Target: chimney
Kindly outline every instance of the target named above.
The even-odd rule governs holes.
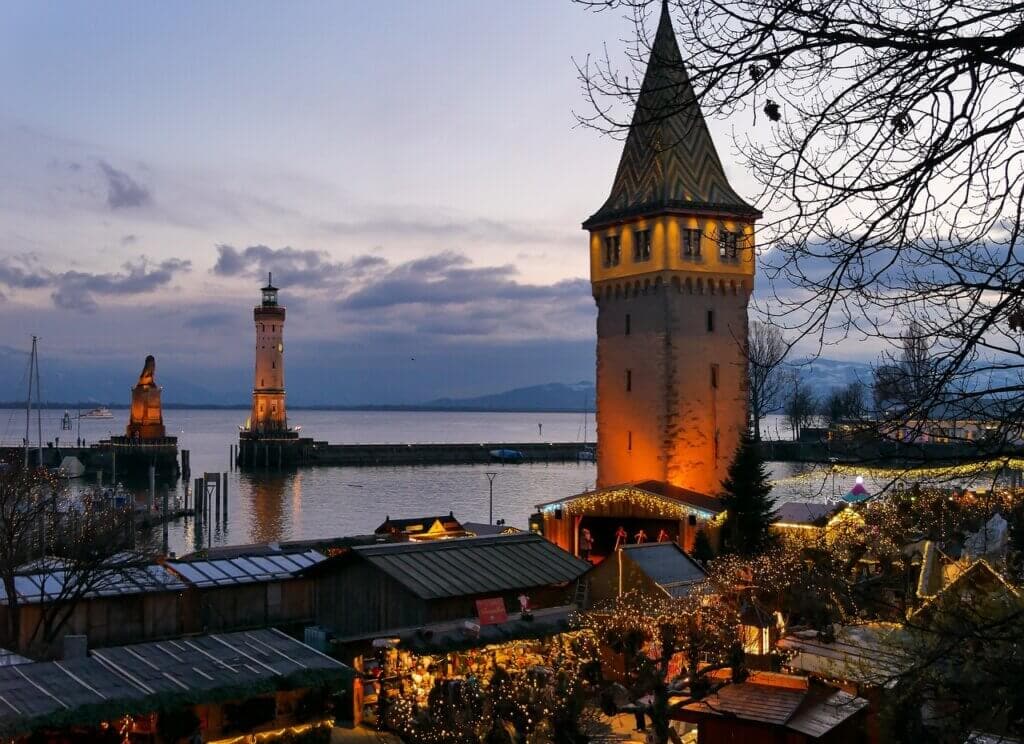
[[[65,635],[63,639],[63,660],[83,659],[88,657],[88,639],[87,635]]]

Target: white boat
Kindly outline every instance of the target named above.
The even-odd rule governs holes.
[[[86,419],[113,419],[114,417],[111,411],[105,407],[98,407],[80,414],[79,418]]]

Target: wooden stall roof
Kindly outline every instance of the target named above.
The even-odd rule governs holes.
[[[832,688],[824,688],[809,685],[806,679],[771,673],[754,672],[745,683],[727,684],[706,698],[676,708],[673,714],[677,719],[695,722],[707,717],[733,718],[785,728],[815,738],[821,737],[867,706],[869,701]]]
[[[837,504],[802,502],[787,502],[777,506],[775,523],[795,525],[824,526],[831,515],[840,509],[845,508],[845,504]]]
[[[513,526],[502,524],[501,525],[476,522],[463,522],[462,526],[470,536],[505,535],[523,533],[525,531]]]
[[[166,565],[189,584],[199,588],[282,580],[290,578],[302,570],[325,560],[325,556],[314,549],[301,553],[255,555],[207,560],[177,561],[168,561]]]
[[[23,732],[35,728],[97,723],[129,713],[149,712],[195,703],[240,699],[284,686],[292,687],[348,677],[353,671],[341,663],[274,629],[207,635],[176,640],[92,650],[90,657],[62,661],[30,663],[0,668],[0,732]]]
[[[622,546],[623,556],[634,562],[643,572],[669,595],[675,597],[685,596],[694,585],[704,580],[707,575],[705,570],[676,544],[671,542],[660,543],[628,544]]]
[[[674,504],[692,508],[713,515],[721,513],[724,509],[718,498],[687,489],[663,481],[650,480],[640,482],[623,484],[577,494],[566,498],[537,505],[537,509],[542,511],[554,508],[571,506],[573,502],[579,502],[614,494],[618,492],[625,493],[632,491],[642,492]]]
[[[33,663],[0,668],[0,731],[11,732],[31,728],[35,720],[57,714],[67,714],[69,722],[75,720],[74,711],[116,702],[127,703],[140,700],[145,696],[145,692],[126,678],[110,671],[95,659],[84,658],[64,661]]]
[[[122,567],[114,565],[102,571],[90,571],[88,586],[81,596],[87,598],[122,596],[150,592],[170,592],[183,590],[187,587],[182,581],[158,564],[141,566],[133,565]],[[73,586],[67,586],[67,573],[58,561],[48,568],[36,567],[36,571],[15,575],[15,588],[20,604],[27,605],[56,600],[77,593]],[[8,605],[6,589],[0,584],[0,605]],[[72,573],[71,581],[76,581],[76,574]]]
[[[276,630],[265,629],[252,631],[201,636],[94,650],[91,656],[111,670],[128,678],[148,693],[191,691],[208,691],[226,688],[247,687],[254,683],[324,670],[341,672],[346,669],[344,665]]]
[[[424,532],[436,523],[440,523],[449,532],[459,532],[463,531],[463,526],[454,516],[451,510],[447,515],[410,517],[393,519],[388,515],[383,523],[375,529],[374,534],[380,535],[395,532]]]
[[[590,564],[577,558],[535,533],[465,538],[428,542],[406,542],[354,547],[349,553],[332,558],[305,570],[302,574],[320,574],[352,560],[365,561],[386,574],[418,597],[425,600],[491,594],[536,587],[558,585],[574,581],[591,568]]]

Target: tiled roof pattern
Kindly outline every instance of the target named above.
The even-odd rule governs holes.
[[[667,210],[708,210],[755,216],[759,213],[739,196],[729,184],[684,65],[667,7],[663,5],[658,27],[633,117],[610,195],[604,205],[584,223],[584,227],[591,228],[619,219]]]

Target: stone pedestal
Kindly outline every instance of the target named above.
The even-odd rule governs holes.
[[[140,384],[133,387],[130,420],[125,433],[128,439],[149,440],[165,438],[166,433],[162,418],[161,395],[161,388],[153,384],[148,385]]]

